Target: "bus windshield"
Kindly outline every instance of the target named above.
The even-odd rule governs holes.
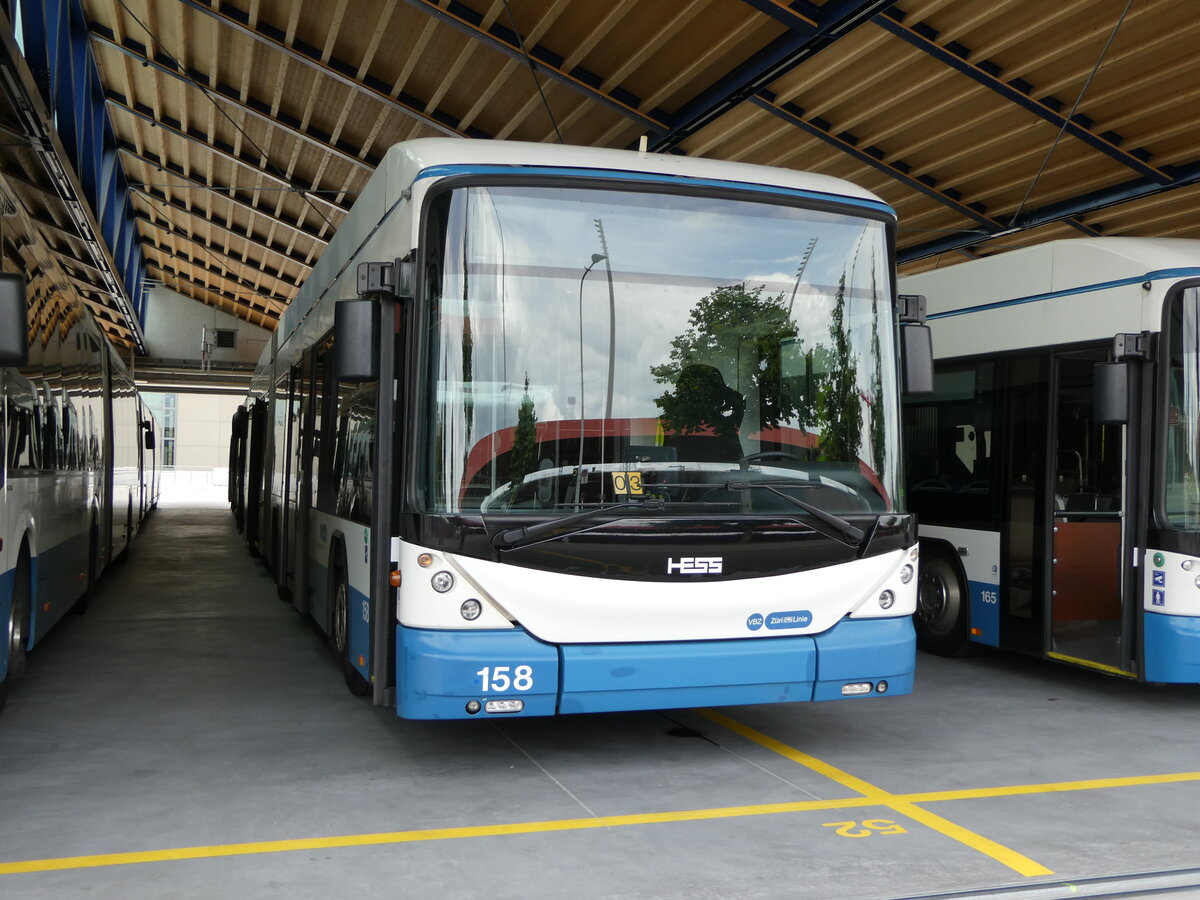
[[[576,187],[520,185],[458,188],[438,196],[430,205],[425,252],[430,351],[422,506],[429,512],[566,515],[609,504],[647,503],[657,517],[711,512],[799,514],[793,498],[836,514],[892,512],[896,502],[897,393],[892,289],[886,227],[876,219],[747,199]]]
[[[1172,301],[1169,325],[1170,355],[1166,452],[1165,504],[1168,522],[1175,527],[1190,530],[1200,529],[1200,377],[1200,289],[1194,287],[1176,292]]]

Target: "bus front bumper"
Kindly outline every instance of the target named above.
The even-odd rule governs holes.
[[[912,693],[915,660],[915,636],[910,616],[883,619],[843,620],[835,627],[818,635],[728,640],[654,643],[553,645],[539,641],[522,629],[476,631],[415,629],[397,625],[397,714],[412,719],[482,718],[494,715],[546,716],[559,714],[811,701]]]

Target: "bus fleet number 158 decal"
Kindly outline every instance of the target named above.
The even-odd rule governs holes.
[[[533,668],[527,664],[514,667],[505,666],[485,667],[474,673],[481,678],[481,692],[505,692],[511,689],[519,691],[529,691],[533,686]]]

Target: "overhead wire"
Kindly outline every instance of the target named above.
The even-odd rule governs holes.
[[[1009,227],[1015,227],[1021,213],[1047,166],[1051,157],[1061,140],[1068,124],[1074,117],[1089,87],[1100,68],[1104,59],[1112,45],[1134,1],[1128,0],[1125,6],[1079,93],[1069,113],[1064,119],[1056,137],[1046,154],[1028,189],[1010,220]]]
[[[502,0],[519,47],[526,60],[538,94],[549,117],[558,141],[561,144],[565,143],[552,109],[549,104],[536,70],[534,62],[526,46],[523,38],[517,25],[508,0]]]

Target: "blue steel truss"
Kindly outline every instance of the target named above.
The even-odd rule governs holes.
[[[656,151],[669,150],[732,108],[749,99],[851,30],[890,7],[897,0],[831,0],[818,9],[804,2],[794,2],[787,6],[773,0],[744,0],[748,5],[786,25],[789,30],[681,107],[672,115],[666,132],[651,138],[649,146]]]
[[[994,238],[1055,222],[1065,222],[1073,217],[1096,212],[1105,208],[1175,190],[1200,183],[1200,161],[1173,167],[1174,181],[1167,186],[1152,178],[1138,178],[1022,213],[1009,227],[996,231],[982,230],[961,231],[899,251],[899,261],[903,263],[985,242]]]
[[[1020,79],[1005,81],[997,64],[989,60],[971,61],[971,51],[956,42],[943,45],[936,43],[937,32],[922,23],[910,26],[904,23],[903,16],[889,10],[878,15],[873,21],[885,30],[962,74],[1141,175],[1164,184],[1172,182],[1172,173],[1148,163],[1149,154],[1142,149],[1126,150],[1121,147],[1122,138],[1114,132],[1094,133],[1087,118],[1079,115],[1069,118],[1058,111],[1065,105],[1052,96],[1039,98],[1034,95],[1032,86]]]
[[[80,0],[5,0],[10,20],[29,67],[34,74],[53,119],[52,126],[57,131],[117,270],[119,290],[124,291],[124,305],[136,319],[128,324],[140,351],[144,303],[145,264],[127,180],[120,161],[116,136],[109,118],[99,73],[90,48],[87,22]]]

